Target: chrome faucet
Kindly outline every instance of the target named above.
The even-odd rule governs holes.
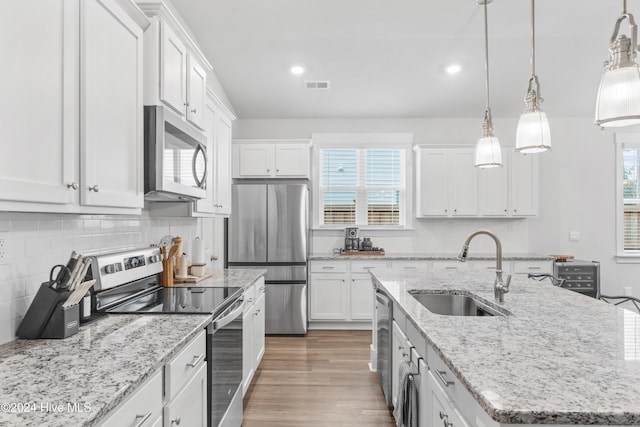
[[[506,283],[503,281],[502,270],[502,251],[501,242],[495,234],[486,230],[478,230],[468,235],[457,258],[460,262],[465,262],[467,258],[470,241],[476,236],[482,234],[490,236],[496,242],[496,278],[494,284],[494,296],[496,300],[501,303],[504,302],[504,294],[508,292],[511,279],[511,274],[507,275]]]

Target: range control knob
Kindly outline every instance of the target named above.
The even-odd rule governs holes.
[[[161,255],[157,254],[150,256],[150,262],[153,263],[160,262],[162,258]]]
[[[105,266],[105,273],[107,274],[111,274],[115,273],[115,266],[114,264],[110,264]]]
[[[117,272],[121,272],[123,269],[122,264],[120,263],[116,263],[112,265],[116,266],[115,267],[115,271]]]

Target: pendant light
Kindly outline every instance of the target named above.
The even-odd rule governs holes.
[[[483,130],[482,137],[478,140],[475,153],[475,166],[479,168],[485,168],[498,167],[502,166],[502,162],[501,149],[499,141],[493,134],[493,126],[490,106],[489,77],[488,31],[487,6],[492,0],[478,0],[478,4],[484,5],[484,25],[485,47],[486,94],[486,105],[484,121],[482,126]]]
[[[626,0],[623,0],[623,12],[616,22],[613,34],[610,40],[610,59],[604,63],[606,70],[601,80],[597,98],[595,118],[595,124],[604,127],[619,127],[633,125],[640,123],[640,72],[635,61],[637,50],[637,28],[633,16],[626,9]],[[631,39],[624,35],[618,35],[621,23],[627,18],[631,33]]]
[[[537,153],[544,152],[551,149],[551,145],[550,128],[546,114],[540,109],[540,104],[543,100],[540,94],[540,85],[535,70],[535,0],[531,0],[531,75],[529,79],[527,94],[525,98],[526,107],[524,112],[520,117],[517,128],[515,150],[525,154],[530,153]]]

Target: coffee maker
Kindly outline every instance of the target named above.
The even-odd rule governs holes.
[[[356,251],[360,249],[360,238],[358,237],[359,233],[359,227],[347,227],[345,230],[345,251]]]

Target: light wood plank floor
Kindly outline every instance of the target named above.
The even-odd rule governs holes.
[[[245,409],[243,427],[296,426],[370,426],[391,427],[395,426],[392,415],[387,408],[375,373],[369,371],[368,366],[371,331],[328,331],[310,330],[305,337],[285,336],[267,336],[266,341],[266,351],[260,367],[244,400]]]

